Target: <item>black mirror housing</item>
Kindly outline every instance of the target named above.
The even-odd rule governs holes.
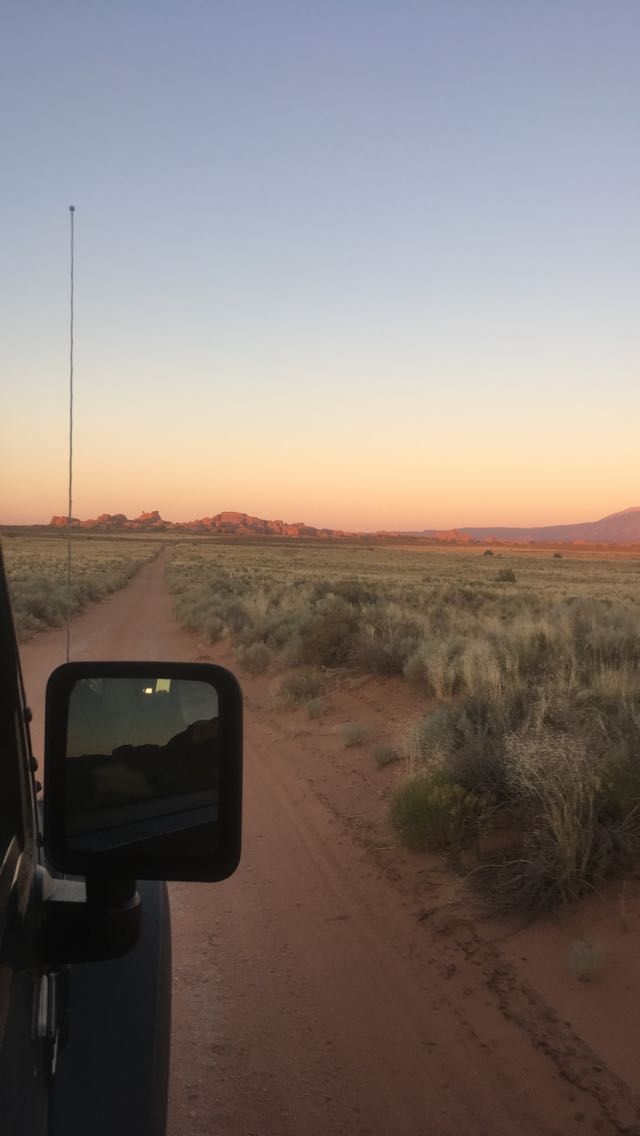
[[[44,830],[45,851],[52,864],[63,873],[98,879],[144,879],[218,881],[231,875],[239,863],[241,842],[242,782],[242,695],[232,672],[212,664],[149,662],[73,662],[57,668],[50,677],[46,692]]]

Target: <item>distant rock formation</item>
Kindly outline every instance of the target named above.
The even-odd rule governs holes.
[[[634,507],[605,517],[598,521],[576,524],[523,528],[495,527],[459,528],[448,530],[427,529],[410,532],[357,533],[327,528],[319,528],[300,522],[291,523],[255,517],[241,512],[226,511],[188,522],[175,522],[164,520],[158,510],[144,511],[136,519],[128,519],[124,513],[111,514],[104,513],[93,519],[86,520],[72,519],[72,528],[111,532],[124,531],[175,531],[197,534],[222,534],[242,536],[273,536],[299,538],[334,539],[343,537],[389,540],[415,538],[435,544],[466,545],[480,543],[538,544],[555,545],[640,544],[640,507]],[[66,528],[67,517],[53,516],[49,527]]]
[[[164,528],[174,527],[172,522],[163,521],[158,510],[149,513],[143,512],[138,518],[129,520],[124,513],[110,514],[104,513],[93,519],[81,520],[73,517],[71,523],[74,528],[105,530]],[[50,522],[50,526],[58,528],[66,527],[68,523],[67,517],[53,516]]]
[[[287,523],[281,520],[269,520],[251,516],[245,513],[228,511],[187,522],[175,522],[164,520],[157,509],[150,512],[143,512],[136,519],[128,519],[125,514],[100,514],[97,518],[85,520],[72,519],[72,528],[103,531],[126,530],[149,530],[176,531],[199,533],[224,533],[234,535],[251,535],[329,538],[353,535],[340,530],[310,526],[303,522]],[[53,516],[50,522],[50,527],[61,528],[67,526],[67,517]]]

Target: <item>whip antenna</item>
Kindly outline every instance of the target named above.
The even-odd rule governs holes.
[[[67,615],[66,638],[66,661],[69,662],[70,654],[71,604],[71,573],[72,551],[71,539],[72,519],[72,485],[73,463],[73,369],[74,337],[74,218],[75,206],[71,205],[69,209],[70,217],[70,344],[69,367],[69,452],[68,475],[68,505],[67,528]]]

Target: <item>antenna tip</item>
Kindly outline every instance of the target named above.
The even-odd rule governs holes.
[[[74,212],[75,211],[75,207],[74,205],[70,205],[69,208],[70,212]]]

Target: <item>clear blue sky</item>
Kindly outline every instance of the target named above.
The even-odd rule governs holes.
[[[637,421],[640,408],[640,4],[634,2],[401,0],[72,3],[8,3],[3,10],[1,88],[3,254],[0,278],[3,319],[0,521],[45,519],[65,511],[69,204],[76,205],[76,515],[158,508],[171,519],[189,519],[229,508],[350,529],[580,521],[640,503]]]

